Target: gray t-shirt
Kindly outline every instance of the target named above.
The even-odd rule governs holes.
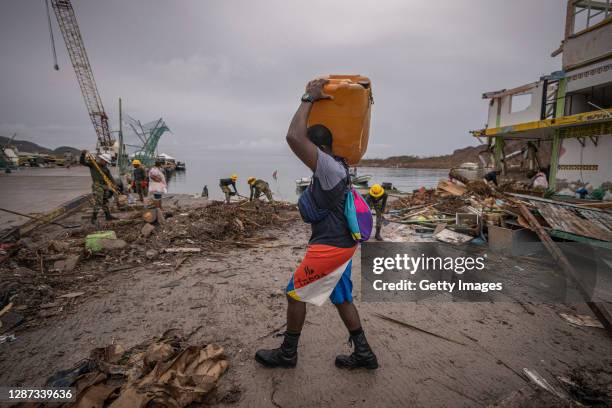
[[[356,244],[350,233],[344,213],[344,208],[348,186],[348,170],[342,161],[318,149],[317,166],[313,175],[312,190],[312,196],[318,207],[330,210],[329,215],[319,222],[312,224],[312,233],[308,244],[323,244],[345,248],[352,247]]]

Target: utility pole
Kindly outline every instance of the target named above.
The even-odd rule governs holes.
[[[123,138],[122,127],[122,100],[123,99],[119,98],[119,132],[118,136],[119,140],[119,149],[118,156],[119,174],[123,176],[126,172],[127,168],[125,161],[125,151]]]

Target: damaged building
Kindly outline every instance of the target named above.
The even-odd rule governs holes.
[[[501,171],[502,176],[516,179],[529,178],[536,170],[541,169],[548,175],[549,188],[559,191],[573,192],[584,187],[591,192],[596,189],[612,190],[612,42],[612,1],[569,0],[567,6],[565,32],[559,48],[552,53],[552,58],[562,53],[562,70],[543,76],[538,80],[515,88],[483,93],[483,99],[490,100],[486,128],[471,132],[475,136],[488,142],[490,158],[488,165]],[[522,159],[520,166],[511,160],[517,156]]]

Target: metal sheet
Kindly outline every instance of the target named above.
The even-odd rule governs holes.
[[[532,203],[536,205],[540,213],[551,227],[556,230],[563,231],[578,235],[609,242],[612,241],[612,217],[609,213],[578,208],[560,204],[555,204],[533,200]]]

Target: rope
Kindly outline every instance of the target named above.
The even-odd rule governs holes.
[[[86,157],[86,159],[91,163],[92,163],[95,168],[100,174],[109,188],[118,196],[119,194],[114,182],[109,179],[106,175],[101,169],[95,159],[89,153]]]

